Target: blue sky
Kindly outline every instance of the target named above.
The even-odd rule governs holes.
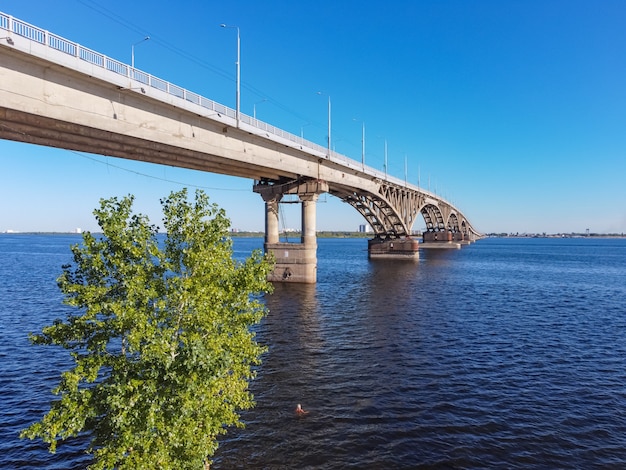
[[[236,31],[218,27],[223,22],[241,28],[241,111],[267,122],[324,145],[327,133],[327,96],[332,97],[332,144],[337,151],[360,161],[362,122],[366,129],[366,164],[383,170],[384,140],[388,141],[389,173],[404,179],[406,158],[408,180],[437,192],[457,205],[482,232],[626,232],[626,3],[620,0],[581,1],[573,0],[410,0],[389,2],[321,0],[315,2],[273,1],[178,1],[58,0],[3,0],[1,11],[129,64],[131,60],[131,45],[135,44],[135,67],[234,108],[235,102]],[[148,214],[154,223],[160,222],[159,199],[183,187],[203,187],[213,201],[225,208],[234,228],[263,231],[263,201],[251,191],[252,181],[0,140],[0,231],[67,231],[76,228],[97,229],[92,213],[100,198],[135,194],[137,211]],[[318,230],[355,230],[364,221],[355,210],[331,196],[322,196],[318,205]],[[300,227],[297,205],[285,205],[282,227]],[[137,44],[148,34],[152,39]],[[424,227],[419,219],[414,228]]]

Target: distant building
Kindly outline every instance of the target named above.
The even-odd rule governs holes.
[[[361,233],[368,233],[372,232],[372,229],[370,225],[368,224],[362,224],[358,226],[360,227],[359,228],[358,232]]]

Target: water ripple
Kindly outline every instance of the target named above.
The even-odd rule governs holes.
[[[366,259],[366,240],[319,240],[319,283],[313,286],[277,285],[275,293],[266,299],[271,312],[258,328],[258,338],[269,347],[252,387],[258,406],[243,414],[247,429],[230,431],[221,441],[214,468],[318,469],[371,468],[469,469],[474,468],[626,468],[626,242],[622,240],[537,240],[487,240],[450,252],[424,252],[419,263],[375,262]],[[26,335],[64,314],[55,280],[61,265],[69,259],[68,238],[12,236],[0,238],[0,273],[6,281],[0,290],[0,468],[84,468],[88,460],[81,452],[81,438],[62,446],[54,457],[48,454],[40,443],[16,439],[18,432],[46,412],[59,372],[69,364],[63,352],[29,346]],[[235,240],[239,254],[259,245],[261,240]],[[300,402],[310,413],[298,418],[293,409]]]

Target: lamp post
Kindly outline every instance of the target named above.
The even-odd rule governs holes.
[[[328,96],[328,156],[330,159],[331,155],[331,100],[330,95],[326,95]],[[320,90],[316,93],[319,95],[323,95],[323,94]]]
[[[387,179],[388,175],[388,154],[387,141],[385,138],[384,143],[384,163],[385,175],[385,179]]]
[[[362,146],[362,165],[364,171],[365,163],[365,125],[364,121],[361,121],[362,125],[362,136],[361,140]],[[355,118],[354,121],[359,121],[359,120]]]
[[[407,186],[408,182],[408,167],[407,156],[405,152],[405,186]]]
[[[236,74],[236,119],[237,127],[240,128],[240,50],[240,30],[238,26],[230,26],[232,25],[221,24],[220,26],[224,28],[232,28],[237,30],[237,51]]]
[[[267,99],[262,99],[262,100],[257,102],[253,104],[253,116],[255,120],[256,118],[256,105],[267,101]]]
[[[301,126],[301,138],[304,139],[304,127],[305,127],[311,124],[312,123],[308,122],[302,125]]]
[[[420,165],[418,165],[418,166],[418,190],[420,187],[421,172]]]
[[[131,66],[134,70],[134,56],[135,58],[134,52],[135,46],[141,43],[150,39],[150,36],[147,36],[143,39],[133,44],[131,48]]]

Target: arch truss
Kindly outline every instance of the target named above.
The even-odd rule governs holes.
[[[376,236],[380,238],[398,238],[410,236],[412,232],[412,228],[419,213],[423,217],[427,231],[432,232],[446,231],[451,232],[461,232],[465,235],[479,235],[459,210],[446,201],[431,193],[417,189],[386,182],[379,182],[376,193],[368,191],[329,184],[329,192],[355,208],[366,220],[372,228]]]

